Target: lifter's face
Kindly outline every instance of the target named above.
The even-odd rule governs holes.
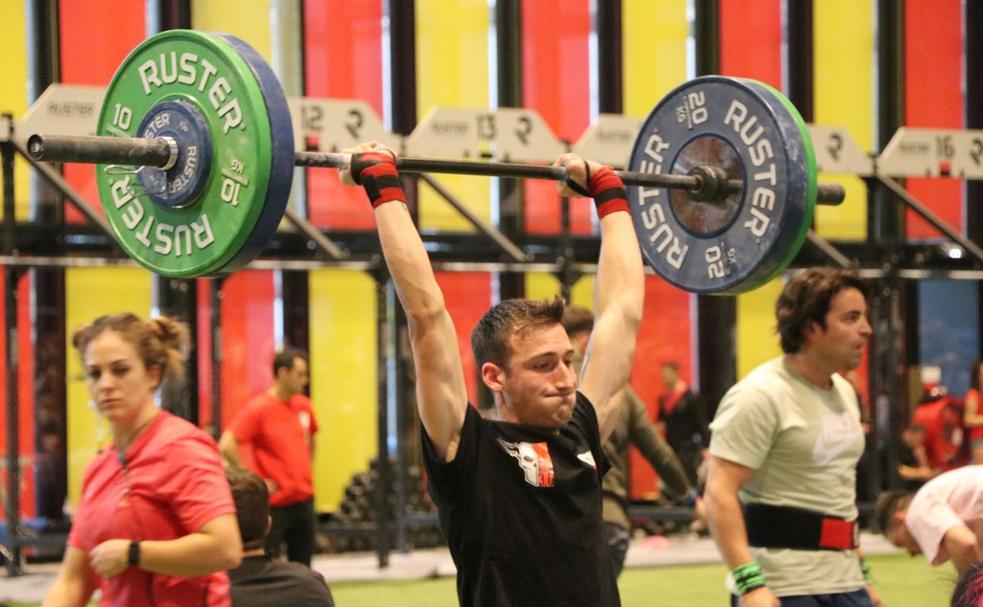
[[[830,307],[826,317],[826,326],[822,327],[817,323],[813,323],[806,329],[806,344],[834,370],[847,370],[856,368],[860,364],[864,347],[872,333],[872,329],[867,319],[867,310],[865,298],[859,290],[852,288],[846,288],[835,294],[830,301]]]
[[[499,411],[504,421],[545,428],[558,429],[565,425],[571,418],[575,402],[576,378],[572,365],[574,350],[566,333],[560,324],[544,328],[536,328],[512,335],[509,348],[510,356],[506,368],[499,367],[493,363],[485,363],[482,368],[483,379],[490,389],[501,397]]]

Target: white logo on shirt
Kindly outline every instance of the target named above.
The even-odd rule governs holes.
[[[577,458],[591,466],[592,468],[596,469],[597,467],[596,463],[593,457],[592,452],[588,450],[582,453],[577,454]]]
[[[824,465],[831,462],[851,447],[857,437],[858,430],[855,419],[847,411],[837,415],[826,415],[822,417],[820,430],[812,451],[812,460],[819,465]]]

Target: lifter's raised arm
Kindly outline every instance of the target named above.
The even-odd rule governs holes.
[[[447,461],[454,460],[467,406],[467,395],[456,333],[423,243],[407,209],[392,150],[372,142],[351,150],[354,154],[350,166],[341,171],[343,181],[363,185],[374,209],[382,250],[399,299],[406,314],[415,367],[418,408],[425,429],[439,455]]]
[[[578,192],[567,185],[561,186],[561,194],[571,196],[588,194],[594,198],[600,220],[601,242],[598,271],[594,288],[594,309],[595,321],[582,366],[580,390],[595,406],[603,442],[613,429],[616,405],[612,397],[627,384],[635,348],[636,338],[642,315],[644,294],[644,278],[641,254],[627,203],[624,185],[611,169],[593,162],[586,162],[572,154],[564,154],[555,163],[567,167],[575,187],[583,183]]]

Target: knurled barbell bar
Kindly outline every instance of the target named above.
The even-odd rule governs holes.
[[[96,163],[100,198],[116,235],[126,252],[147,268],[166,276],[189,277],[229,273],[243,266],[263,250],[283,216],[295,166],[344,167],[349,155],[317,152],[295,152],[289,111],[277,78],[256,51],[234,36],[175,29],[149,38],[127,56],[107,89],[95,137],[30,136],[27,149],[38,160]],[[681,85],[658,104],[642,126],[625,171],[618,172],[629,189],[629,203],[644,255],[659,274],[680,288],[703,293],[737,293],[755,288],[788,266],[805,239],[816,203],[839,204],[845,193],[838,184],[817,184],[813,148],[801,117],[784,95],[757,81],[705,76]],[[406,173],[449,173],[563,181],[568,176],[564,167],[401,157],[397,166]]]
[[[155,168],[165,171],[176,166],[181,145],[170,136],[153,139],[94,136],[55,136],[35,134],[28,138],[28,151],[38,161],[125,165]],[[566,181],[568,171],[562,167],[504,162],[487,162],[401,157],[397,161],[398,170],[405,173],[430,173]],[[725,178],[725,174],[716,167],[698,166],[691,168],[689,174],[661,174],[619,170],[615,171],[626,185],[687,190],[695,200],[718,201],[726,194],[740,193],[744,186],[743,181]],[[295,166],[306,167],[344,168],[349,162],[350,154],[302,151],[295,153]],[[817,203],[835,205],[844,201],[845,191],[839,183],[818,184]]]

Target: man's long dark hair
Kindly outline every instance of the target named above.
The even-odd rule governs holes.
[[[809,269],[795,275],[785,285],[777,301],[775,310],[777,322],[776,330],[779,335],[783,352],[787,354],[799,352],[804,342],[806,330],[811,322],[815,322],[825,329],[827,316],[832,298],[843,289],[854,288],[867,297],[867,284],[855,270],[824,267]]]

